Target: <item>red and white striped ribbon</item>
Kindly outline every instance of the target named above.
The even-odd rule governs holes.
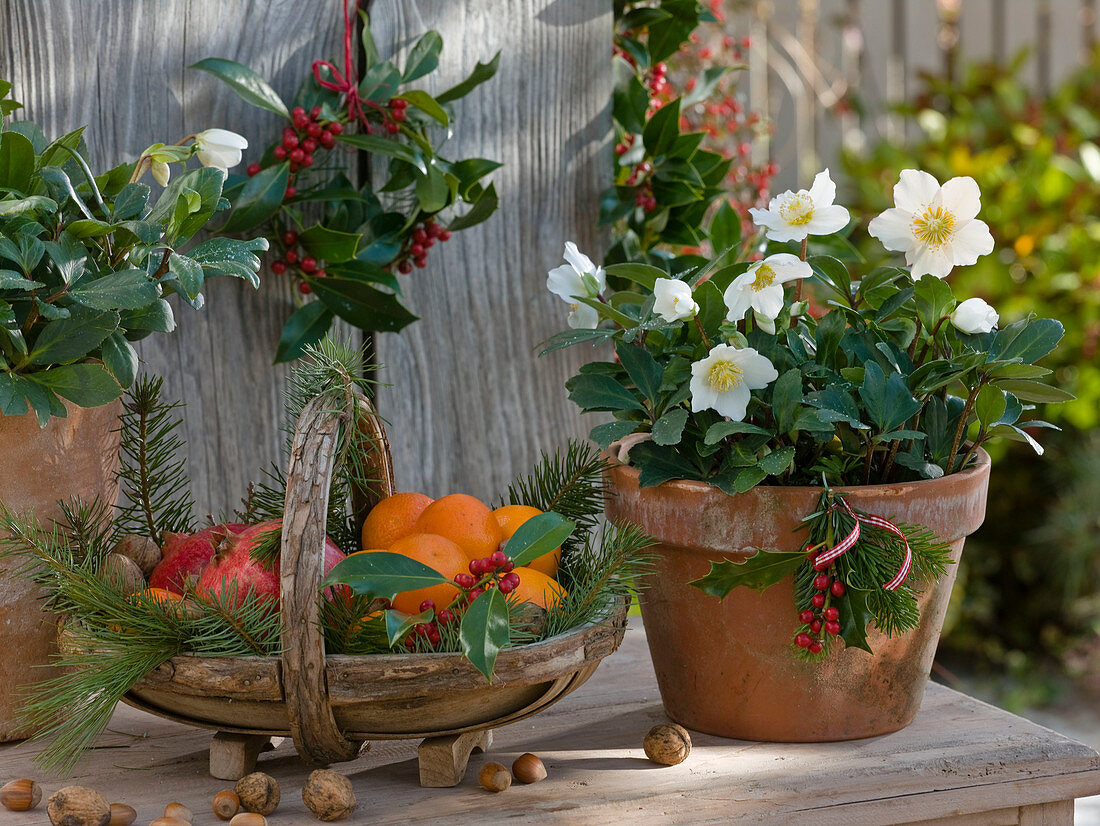
[[[878,516],[856,514],[845,500],[840,499],[839,504],[832,507],[841,507],[856,520],[851,532],[832,548],[822,552],[814,558],[814,569],[822,570],[853,547],[860,538],[860,522],[888,531],[902,540],[905,550],[904,560],[901,567],[895,576],[882,587],[886,590],[896,590],[908,576],[912,563],[912,552],[904,533],[890,521]]]

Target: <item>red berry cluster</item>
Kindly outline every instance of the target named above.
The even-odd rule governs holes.
[[[281,142],[273,149],[273,155],[277,161],[289,160],[290,177],[285,196],[286,200],[294,198],[296,194],[294,183],[296,173],[314,164],[314,154],[318,149],[331,150],[336,144],[337,136],[343,132],[343,125],[337,121],[328,121],[324,122],[320,121],[321,107],[316,105],[308,114],[301,106],[294,108],[291,113],[292,125],[283,129]],[[253,162],[247,169],[249,176],[254,176],[262,170],[262,165]]]
[[[414,229],[407,240],[403,254],[397,264],[397,270],[404,275],[410,273],[414,265],[418,268],[424,268],[427,263],[428,250],[434,245],[436,240],[446,243],[451,237],[451,232],[438,224],[430,217],[422,224]]]
[[[838,579],[834,579],[826,572],[816,574],[812,584],[816,592],[811,598],[812,608],[800,611],[799,620],[808,627],[809,633],[804,631],[797,634],[793,642],[800,648],[806,649],[812,654],[820,654],[824,647],[821,637],[822,631],[831,636],[837,636],[841,630],[839,608],[829,604],[832,597],[841,598],[846,592],[846,586]]]
[[[293,267],[303,275],[310,275],[317,278],[326,277],[327,273],[314,257],[302,254],[297,247],[298,240],[298,233],[292,230],[287,230],[281,237],[285,250],[283,258],[275,261],[271,264],[271,269],[274,274],[281,275]],[[302,280],[298,284],[299,291],[304,295],[313,292],[311,287],[306,281]]]
[[[659,94],[667,89],[669,85],[667,78],[668,68],[665,63],[659,61],[652,69],[647,80],[647,85],[651,92],[655,95]]]
[[[652,182],[648,177],[652,171],[652,164],[648,161],[641,161],[633,170],[625,182],[626,186],[636,187],[635,196],[635,205],[650,213],[656,209],[657,203],[653,193]]]
[[[388,112],[384,112],[383,128],[388,135],[397,135],[400,131],[400,124],[406,120],[407,115],[406,110],[409,104],[406,100],[399,98],[392,98],[388,103]]]
[[[497,550],[487,557],[472,560],[469,564],[469,573],[457,573],[453,579],[463,592],[447,607],[435,612],[435,617],[432,621],[415,625],[403,644],[410,651],[417,649],[417,637],[422,638],[429,647],[434,647],[441,639],[440,626],[448,625],[457,619],[465,608],[489,589],[496,588],[506,595],[512,592],[520,583],[520,576],[514,569],[514,561],[502,551]],[[436,606],[432,600],[426,600],[419,605],[420,612],[435,610]]]

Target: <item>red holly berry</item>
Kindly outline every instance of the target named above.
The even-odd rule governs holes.
[[[479,597],[484,593],[484,588],[479,587],[472,589],[469,593],[469,599],[471,602],[475,600]]]
[[[289,200],[296,196],[296,189],[292,184],[286,188],[285,195],[285,199]]]
[[[801,648],[808,648],[812,641],[808,634],[800,633],[794,639],[796,645]]]
[[[262,168],[259,163],[253,163],[248,165],[247,169],[247,173],[250,177],[254,176],[260,172]]]
[[[425,600],[420,603],[419,607],[419,611],[422,613],[430,610],[434,610],[435,606],[434,601],[430,600]]]
[[[413,268],[412,264],[406,259],[398,263],[397,268],[400,274],[407,274],[411,272]]]
[[[454,576],[455,583],[464,588],[472,587],[476,581],[474,577],[469,574],[463,573],[459,573]]]
[[[822,627],[822,623],[819,619],[814,619],[810,624],[810,628],[812,633],[816,634],[820,633]]]
[[[343,127],[341,123],[336,121],[331,121],[327,126],[327,131],[334,135],[339,135],[343,132]]]
[[[845,585],[838,580],[832,583],[831,587],[831,591],[834,596],[840,597],[844,595],[846,591]]]
[[[621,143],[615,146],[615,154],[620,156],[625,154],[630,148],[625,144]]]
[[[510,593],[514,590],[514,586],[509,581],[502,580],[499,585],[499,589],[501,593],[506,594]]]
[[[306,153],[301,163],[302,167],[310,167],[313,163],[314,159],[312,154]]]
[[[429,236],[429,230],[422,226],[418,226],[412,232],[411,236],[414,243],[422,244],[428,240]],[[434,223],[433,225],[428,225],[429,227],[434,227]]]
[[[292,115],[294,126],[300,129],[305,129],[308,125],[310,121],[308,116],[304,111],[299,115]]]
[[[480,557],[475,559],[471,560],[468,566],[470,573],[476,576],[480,576],[485,572],[483,568],[483,561]]]
[[[317,270],[314,274],[314,277],[319,278],[323,278],[327,276],[327,272],[322,268]]]
[[[281,260],[277,260],[271,264],[271,271],[276,274],[280,275],[286,272],[287,266],[285,262]]]
[[[830,566],[831,562],[819,558],[813,562],[813,566],[814,570],[819,571],[824,571]]]
[[[448,230],[444,229],[439,233],[438,237],[441,242],[445,242],[450,240],[452,233]]]
[[[505,572],[509,572],[513,571],[514,567],[514,561],[509,559],[504,565],[501,570]]]
[[[310,273],[314,272],[317,268],[317,263],[316,259],[310,256],[304,257],[301,262],[301,267],[305,272]]]
[[[396,109],[391,112],[391,116],[394,121],[401,122],[405,121],[407,117],[406,113],[404,109]]]
[[[306,114],[304,108],[300,106],[295,106],[291,112],[291,117],[303,116]]]
[[[437,613],[437,619],[439,623],[445,625],[450,623],[454,618],[454,613],[447,609],[443,609]]]
[[[813,641],[808,648],[809,652],[816,655],[821,653],[823,649],[823,644],[819,641]]]
[[[301,281],[298,285],[298,289],[301,294],[307,295],[311,293],[312,289],[310,285],[306,281]]]
[[[498,550],[493,552],[490,557],[491,561],[495,569],[501,569],[508,561],[508,556],[503,552]]]
[[[814,611],[808,609],[801,612],[799,616],[800,621],[807,624],[813,621],[815,617]]]
[[[657,207],[657,201],[655,197],[651,195],[646,198],[643,207],[645,211],[650,212],[654,211]]]
[[[427,260],[426,257],[422,257],[418,258],[414,258],[414,265],[418,268],[425,268],[427,264]]]
[[[521,581],[519,573],[515,571],[511,571],[505,575],[502,579],[511,583],[512,583],[513,587],[517,587]]]
[[[281,145],[274,147],[273,153],[274,157],[279,160],[284,160],[287,155],[287,151],[285,147]]]
[[[397,135],[400,131],[400,126],[396,123],[391,121],[385,123],[385,131],[390,135]]]
[[[297,243],[298,237],[298,233],[292,230],[288,230],[283,234],[282,239],[285,245],[291,246]]]
[[[324,130],[320,124],[316,123],[310,123],[306,129],[307,134],[312,138],[316,139],[319,138]]]
[[[839,616],[839,611],[836,607],[830,606],[824,610],[823,614],[826,620],[833,621],[838,620]]]
[[[286,261],[290,264],[296,264],[299,260],[299,256],[297,252],[293,250],[288,250],[285,255]]]
[[[392,98],[389,102],[389,106],[393,109],[398,110],[407,108],[409,102],[400,98]]]
[[[830,579],[828,575],[824,574],[818,574],[813,581],[813,586],[816,590],[823,591],[829,588]]]
[[[291,150],[289,154],[289,157],[292,163],[301,164],[304,159],[306,154],[302,148],[298,147]]]
[[[409,254],[415,258],[424,256],[426,252],[424,245],[420,243],[413,243],[409,249]]]
[[[824,624],[824,628],[827,633],[831,635],[836,635],[840,633],[841,627],[839,622],[835,621],[831,621]]]
[[[314,152],[317,148],[318,144],[317,141],[312,138],[308,138],[301,142],[301,148],[308,154]]]
[[[282,137],[282,144],[289,150],[299,145],[299,137],[295,129],[289,127],[283,128]]]
[[[335,136],[329,131],[323,131],[319,139],[320,145],[326,149],[330,149],[335,145],[336,141]]]
[[[811,602],[814,607],[819,609],[823,607],[825,602],[825,594],[817,593],[811,598]]]
[[[315,120],[321,115],[322,107],[318,105],[312,108],[310,112],[310,117]]]
[[[440,642],[441,638],[438,629],[434,625],[429,629],[427,637],[428,641],[434,645]]]

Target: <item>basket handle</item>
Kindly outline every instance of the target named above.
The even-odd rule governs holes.
[[[327,516],[339,429],[349,414],[334,408],[331,401],[318,396],[306,405],[296,424],[289,461],[281,543],[281,675],[291,734],[299,755],[309,763],[325,765],[356,758],[363,744],[346,738],[337,726],[328,695],[325,674],[325,645],[320,623],[320,584],[322,580]],[[355,491],[356,509],[368,508],[381,497],[394,492],[392,462],[383,424],[365,397],[355,391],[365,429],[375,446],[367,460],[379,479],[376,491]]]

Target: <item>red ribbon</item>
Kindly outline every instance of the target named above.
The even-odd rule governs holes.
[[[360,123],[364,126],[369,135],[372,131],[363,111],[361,98],[358,93],[358,79],[352,53],[352,43],[359,0],[355,0],[350,9],[348,0],[344,0],[344,11],[345,21],[344,44],[345,69],[342,74],[331,62],[319,60],[312,63],[312,71],[317,82],[322,87],[345,95],[350,121]],[[333,77],[332,81],[322,79],[321,68],[327,68]]]
[[[879,516],[856,514],[845,500],[840,499],[838,504],[831,505],[833,509],[842,508],[856,520],[851,532],[832,548],[822,552],[816,556],[813,563],[815,570],[822,570],[853,547],[860,538],[860,523],[886,530],[902,540],[905,550],[905,556],[901,567],[895,576],[887,583],[882,586],[885,590],[895,591],[908,576],[912,565],[912,553],[905,534],[893,523]]]

